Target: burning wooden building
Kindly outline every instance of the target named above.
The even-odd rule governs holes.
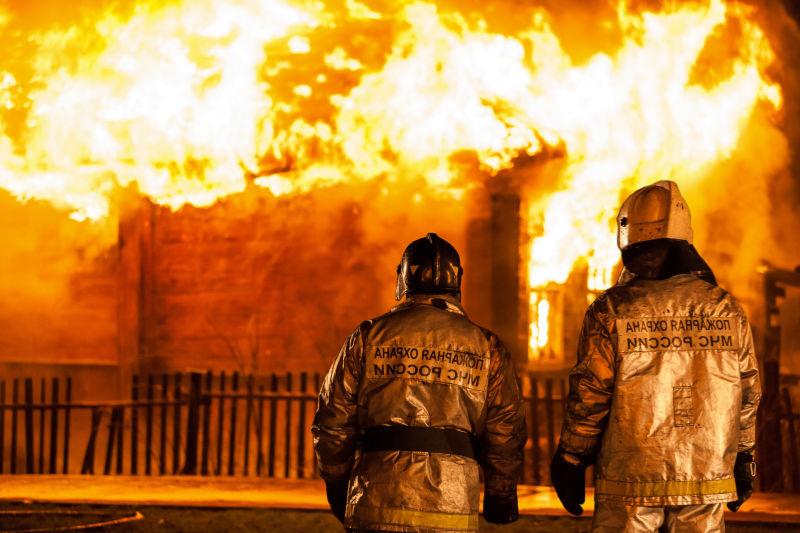
[[[395,267],[405,244],[431,230],[443,235],[460,249],[465,266],[464,305],[473,319],[496,330],[510,347],[520,370],[558,370],[571,366],[583,312],[591,299],[614,282],[619,258],[614,239],[614,215],[621,199],[634,188],[664,177],[678,181],[693,210],[697,245],[724,285],[741,298],[755,318],[764,314],[760,268],[767,263],[789,269],[800,263],[795,156],[797,101],[797,25],[779,2],[614,3],[610,2],[427,2],[246,0],[152,1],[121,9],[101,1],[83,5],[54,1],[0,5],[0,30],[8,52],[0,62],[0,258],[0,370],[3,376],[72,376],[78,395],[126,398],[130,377],[137,373],[228,370],[259,374],[325,370],[345,336],[362,320],[392,306]]]

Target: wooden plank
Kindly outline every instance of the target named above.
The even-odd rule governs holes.
[[[65,394],[64,423],[64,443],[62,449],[63,453],[62,472],[64,474],[68,474],[69,470],[69,459],[71,419],[71,410],[69,406],[72,400],[72,377],[67,377]]]
[[[209,474],[209,468],[210,432],[211,410],[212,404],[209,396],[204,395],[202,399],[202,407],[203,411],[202,424],[202,440],[201,463],[201,474],[205,476]],[[213,384],[213,373],[209,370],[206,375],[204,392],[207,394],[212,392]]]
[[[257,438],[257,456],[256,475],[261,477],[264,465],[263,441],[264,419],[264,399],[263,395],[265,391],[264,385],[260,384],[258,388],[258,393],[259,393],[257,414],[256,429],[255,427]],[[0,474],[2,471],[0,468]]]
[[[119,476],[124,472],[124,438],[125,416],[125,407],[117,407],[118,415],[115,428],[117,433],[116,444],[116,472]]]
[[[550,458],[554,456],[556,447],[555,440],[555,430],[553,389],[553,381],[550,377],[545,380],[545,398],[546,424],[548,453],[547,457]]]
[[[539,396],[539,386],[538,381],[535,377],[531,377],[531,397],[529,401],[529,407],[531,414],[531,438],[534,444],[533,449],[533,485],[542,485],[542,478],[541,474],[542,470],[541,445],[540,439]]]
[[[38,474],[44,474],[44,462],[45,422],[45,408],[44,406],[46,402],[46,382],[45,378],[41,378],[40,383],[40,404],[38,408],[39,416],[39,432],[38,463]]]
[[[313,439],[311,445],[311,450],[310,455],[312,459],[312,472],[314,478],[319,478],[319,471],[317,466],[317,462],[315,452],[313,448]],[[317,396],[320,390],[321,386],[321,376],[319,372],[314,372],[314,388],[315,396]],[[316,413],[316,398],[312,408],[313,413],[312,416],[312,421]]]
[[[168,399],[168,394],[169,378],[168,374],[164,373],[161,380],[161,398],[163,403],[160,408],[159,461],[159,474],[162,475],[166,474],[166,458],[167,450],[166,446],[167,428],[167,408],[166,403]]]
[[[130,440],[131,444],[130,453],[130,465],[131,474],[134,475],[138,474],[138,418],[139,410],[138,406],[134,404],[131,408],[131,435]],[[139,399],[139,377],[137,373],[132,376],[131,393],[131,399],[136,404]]]
[[[296,470],[298,478],[305,478],[305,452],[306,432],[308,428],[306,426],[306,407],[307,403],[304,399],[299,401],[299,414],[297,440],[297,466]],[[300,379],[299,388],[301,392],[307,392],[308,377],[306,372],[301,372]]]
[[[220,375],[220,394],[218,404],[218,414],[217,437],[216,441],[217,445],[217,449],[215,471],[215,475],[221,475],[222,471],[223,452],[224,418],[224,397],[221,395],[225,393],[226,387],[226,376],[223,371]]]
[[[522,471],[519,483],[524,484],[532,484],[533,474],[533,452],[535,444],[530,437],[531,421],[531,413],[527,407],[527,403],[530,399],[530,376],[525,373],[519,381],[519,389],[525,412],[525,418],[526,430],[528,431],[526,441],[523,450],[523,462]]]
[[[96,442],[97,437],[102,418],[102,411],[98,408],[92,408],[91,415],[91,426],[89,438],[85,452],[81,470],[81,474],[94,474],[94,466]]]
[[[145,413],[146,418],[145,439],[145,475],[152,475],[152,461],[153,451],[152,447],[153,435],[153,414],[154,390],[155,384],[153,375],[149,374],[147,378],[146,399],[147,403]]]
[[[6,382],[5,380],[0,380],[0,474],[4,474],[4,462],[5,440],[5,404]]]
[[[284,460],[284,477],[289,479],[290,475],[291,456],[292,410],[292,403],[291,399],[286,399],[285,431]],[[292,392],[292,373],[287,373],[286,378],[286,392]]]
[[[172,470],[172,474],[176,474],[180,472],[180,468],[181,436],[181,402],[183,401],[181,384],[182,380],[182,374],[178,371],[174,376],[174,391],[173,396],[176,403],[174,407],[173,417],[173,437]]]
[[[237,412],[238,399],[234,396],[231,400],[231,408],[229,433],[228,468],[228,475],[232,476],[235,472],[236,438]],[[235,395],[239,389],[239,373],[234,371],[232,378],[232,391]]]
[[[275,474],[276,431],[277,405],[277,400],[274,398],[270,398],[270,422],[269,427],[268,450],[267,460],[268,476],[273,478]],[[277,376],[273,373],[271,376],[270,391],[277,394],[278,387]]]
[[[11,446],[10,453],[11,451],[10,460],[10,473],[16,474],[17,450],[18,416],[17,412],[19,391],[19,383],[16,377],[13,382],[11,420]]]
[[[186,458],[184,466],[180,473],[187,475],[192,475],[197,474],[197,470],[198,462],[197,458],[198,452],[201,398],[202,375],[197,372],[190,373],[190,390],[187,414],[186,449]]]
[[[781,390],[783,403],[783,418],[787,420],[788,438],[788,449],[786,450],[789,460],[785,468],[790,474],[792,485],[792,491],[796,492],[800,491],[800,461],[798,461],[798,442],[796,430],[791,397],[788,388],[784,388]]]
[[[109,475],[111,472],[114,444],[117,435],[116,426],[119,408],[114,408],[112,411],[110,421],[109,421],[107,442],[104,465],[103,471],[104,475]]]
[[[243,473],[244,477],[249,475],[250,438],[250,430],[253,407],[253,374],[248,374],[246,381],[246,396],[244,435],[244,452]]]
[[[59,401],[59,397],[60,379],[53,377],[51,385],[51,402],[53,405],[50,411],[50,435],[49,458],[49,474],[56,474],[57,465],[58,421],[58,409],[56,405]],[[3,471],[0,466],[0,473]],[[0,436],[0,441],[2,441],[2,436]],[[2,424],[1,419],[0,424]]]
[[[33,404],[33,382],[32,378],[26,378],[24,382],[24,394],[25,398],[24,411],[25,452],[26,458],[26,473],[31,474],[35,473],[34,468],[34,432],[33,413],[34,409]]]

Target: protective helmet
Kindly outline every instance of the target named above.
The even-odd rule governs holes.
[[[445,293],[460,294],[461,279],[463,272],[460,262],[459,254],[452,245],[434,233],[428,233],[425,237],[414,241],[408,245],[397,268],[396,300],[400,300],[405,294],[421,293],[426,294],[440,294]]]
[[[623,250],[632,244],[659,239],[683,240],[690,244],[692,243],[691,219],[689,209],[675,182],[667,180],[662,180],[637,190],[628,197],[621,206],[617,219],[618,234],[617,239],[619,249]]]

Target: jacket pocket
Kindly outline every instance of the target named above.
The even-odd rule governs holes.
[[[673,414],[675,427],[690,427],[694,425],[693,398],[693,388],[691,385],[673,386]]]

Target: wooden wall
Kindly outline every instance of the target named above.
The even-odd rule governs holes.
[[[72,364],[79,365],[116,365],[118,361],[116,342],[117,337],[116,276],[117,259],[116,240],[116,222],[112,219],[99,224],[81,223],[68,219],[66,214],[42,202],[22,203],[0,190],[0,316],[0,363],[22,363],[30,365]]]
[[[154,207],[141,220],[150,226],[144,242],[142,279],[140,371],[233,370],[250,373],[327,370],[345,337],[364,319],[384,313],[394,304],[395,267],[407,242],[434,230],[463,250],[465,218],[463,205],[448,197],[414,200],[412,195],[384,194],[375,186],[345,187],[340,186],[290,198],[275,198],[265,191],[253,190],[228,199],[208,209],[186,208],[175,214],[165,207]]]
[[[46,204],[20,204],[11,197],[1,199],[0,237],[17,240],[0,253],[5,255],[0,271],[0,371],[5,377],[57,375],[81,375],[75,389],[108,397],[112,389],[124,397],[132,373],[220,370],[259,374],[326,371],[346,336],[363,320],[384,313],[394,304],[395,268],[407,243],[433,230],[459,249],[465,268],[465,304],[469,314],[483,325],[491,326],[491,238],[486,232],[490,211],[489,196],[479,191],[461,199],[446,194],[418,195],[414,186],[391,187],[377,183],[330,187],[282,199],[255,187],[208,208],[185,207],[177,211],[154,205],[129,191],[120,195],[113,216],[101,224],[77,223]]]

